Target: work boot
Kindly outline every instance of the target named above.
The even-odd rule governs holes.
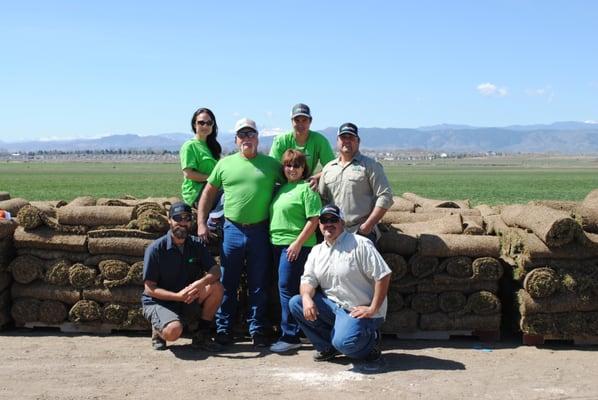
[[[196,349],[204,350],[210,352],[219,352],[223,350],[222,345],[215,341],[212,338],[209,330],[200,329],[193,333],[191,346]]]

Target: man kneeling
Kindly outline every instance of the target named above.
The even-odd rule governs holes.
[[[369,239],[344,230],[344,216],[337,206],[327,205],[319,211],[319,226],[325,241],[315,246],[309,254],[301,280],[300,294],[293,297],[290,302],[290,309],[300,327],[316,349],[314,361],[328,361],[340,353],[352,358],[376,362],[381,356],[380,346],[381,336],[378,329],[385,317],[387,306],[386,296],[392,271]]]
[[[142,297],[143,314],[152,326],[152,345],[155,350],[166,350],[166,341],[176,341],[183,333],[183,324],[199,318],[199,328],[193,333],[192,346],[210,351],[218,351],[221,347],[213,341],[210,329],[215,314],[221,303],[223,295],[223,288],[220,282],[220,269],[198,237],[189,235],[192,222],[192,209],[186,204],[181,202],[172,205],[169,212],[169,221],[170,229],[168,233],[155,241],[146,249],[144,259],[143,279],[145,288]]]

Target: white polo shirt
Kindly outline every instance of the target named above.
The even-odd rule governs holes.
[[[333,245],[329,246],[325,241],[313,247],[309,255],[304,268],[304,273],[301,278],[301,283],[306,283],[315,288],[320,287],[326,296],[347,311],[356,306],[369,306],[373,298],[375,281],[380,280],[392,272],[371,241],[365,237],[344,231],[337,239]],[[375,316],[385,318],[387,307],[387,302],[386,298]]]

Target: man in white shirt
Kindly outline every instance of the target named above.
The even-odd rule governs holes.
[[[301,280],[300,294],[293,297],[290,302],[290,309],[297,322],[316,350],[314,361],[328,361],[341,353],[352,358],[373,361],[380,359],[380,333],[378,329],[384,320],[386,314],[387,304],[386,296],[390,282],[391,270],[369,239],[346,231],[343,213],[336,205],[326,205],[319,212],[319,226],[325,241],[315,246],[309,254]]]

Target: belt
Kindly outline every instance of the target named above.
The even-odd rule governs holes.
[[[268,223],[268,220],[265,220],[255,223],[248,224],[242,223],[237,222],[229,219],[230,218],[225,218],[226,220],[235,225],[239,227],[246,228],[255,227],[263,225]]]

